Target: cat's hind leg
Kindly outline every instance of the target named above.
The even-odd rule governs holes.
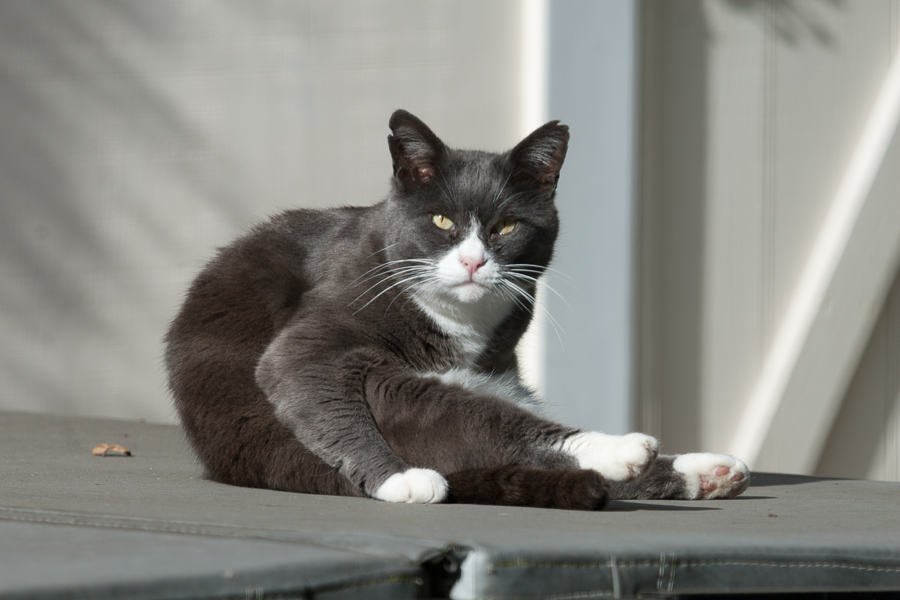
[[[749,471],[746,465],[741,461],[728,455],[708,453],[690,453],[677,456],[674,460],[672,466],[674,471],[682,476],[685,482],[685,497],[692,499],[708,499],[729,498],[739,495],[749,486]]]
[[[452,503],[501,505],[574,510],[601,510],[608,502],[607,482],[594,470],[546,470],[510,465],[501,467],[460,471],[447,476],[450,487],[447,501]]]
[[[658,456],[649,473],[642,479],[632,482],[613,482],[610,487],[610,498],[617,499],[722,499],[734,497],[744,492],[749,484],[750,475],[747,466],[741,461],[728,455],[708,453],[692,453],[676,456]]]

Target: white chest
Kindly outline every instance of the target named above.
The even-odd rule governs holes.
[[[415,296],[416,303],[459,348],[461,356],[459,367],[466,368],[473,367],[478,358],[485,350],[497,328],[510,312],[513,304],[506,298],[487,297],[480,301],[469,303],[460,303],[427,297]]]
[[[441,373],[422,373],[422,377],[437,377],[446,384],[459,385],[477,393],[504,398],[535,412],[541,412],[541,403],[533,392],[522,384],[517,372],[511,371],[500,373],[482,373],[474,369],[478,357],[483,353],[495,331],[511,310],[511,303],[505,299],[486,299],[480,302],[467,304],[441,303],[416,298],[417,304],[457,345],[460,350],[461,359],[453,368]]]

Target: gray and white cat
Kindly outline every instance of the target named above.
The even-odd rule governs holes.
[[[750,478],[746,465],[730,456],[713,454],[657,456],[657,440],[639,433],[616,436],[564,426],[540,415],[538,399],[520,382],[514,349],[531,320],[537,282],[551,260],[559,225],[554,196],[569,140],[568,128],[555,120],[539,128],[510,151],[500,154],[450,149],[419,119],[402,109],[391,116],[388,142],[394,165],[391,191],[385,200],[371,207],[287,211],[260,225],[219,252],[194,281],[166,337],[170,387],[184,427],[210,478],[224,483],[297,492],[370,497],[389,502],[464,502],[578,509],[601,509],[609,498],[728,498],[743,492]]]

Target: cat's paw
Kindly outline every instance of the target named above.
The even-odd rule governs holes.
[[[440,503],[447,497],[448,485],[444,477],[434,470],[413,468],[401,473],[397,473],[391,476],[374,492],[373,497],[379,500],[400,503]]]
[[[731,498],[740,494],[747,489],[749,482],[749,471],[745,463],[728,455],[708,453],[692,453],[678,456],[673,463],[674,470],[682,474],[685,482],[685,499],[712,499]]]
[[[639,433],[630,433],[623,436],[608,435],[596,432],[584,432],[569,437],[561,445],[560,449],[574,457],[581,468],[595,470],[608,480],[617,482],[632,481],[646,474],[656,458],[658,451],[658,443],[655,438]]]

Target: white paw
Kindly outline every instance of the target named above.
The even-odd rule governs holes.
[[[448,485],[444,477],[434,470],[413,468],[401,473],[397,473],[389,477],[373,494],[374,498],[387,502],[406,503],[440,503],[447,497]]]
[[[593,469],[610,481],[632,481],[644,475],[650,468],[658,454],[658,441],[652,437],[639,433],[630,433],[623,436],[608,435],[596,432],[584,432],[569,437],[558,448],[576,458],[580,468]]]
[[[678,456],[673,463],[673,468],[684,475],[686,488],[685,493],[685,499],[705,499],[730,498],[739,495],[749,486],[749,470],[743,462],[728,455],[708,453],[692,453]]]

